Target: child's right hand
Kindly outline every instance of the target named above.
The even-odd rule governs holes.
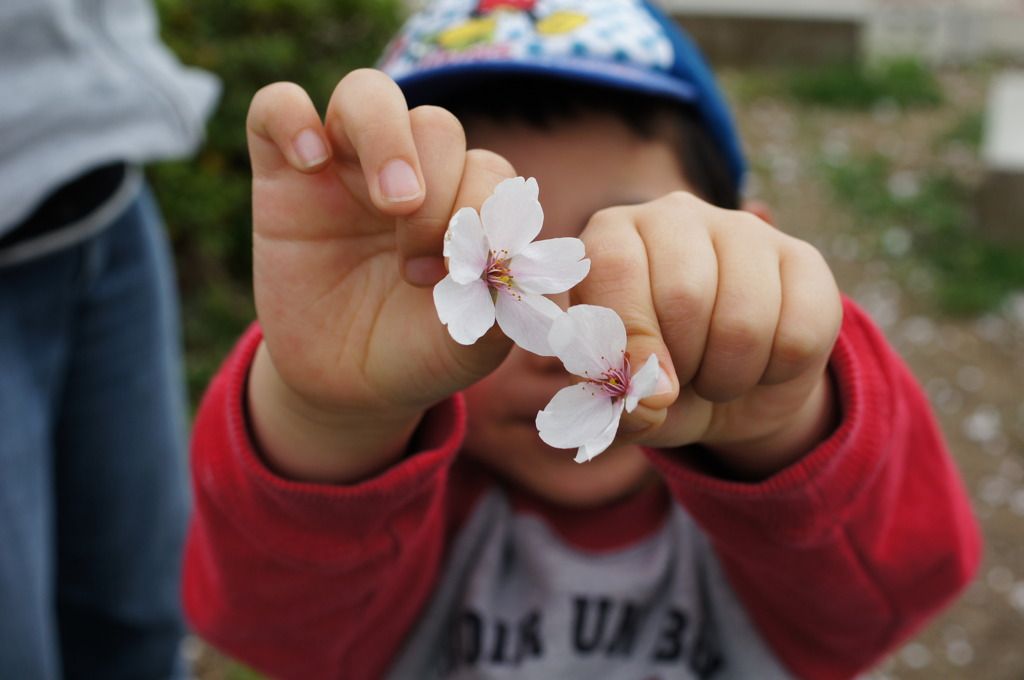
[[[441,256],[443,234],[456,207],[479,207],[500,181],[515,174],[508,162],[493,153],[467,150],[462,126],[449,112],[426,106],[409,111],[400,90],[386,75],[367,69],[347,75],[335,89],[323,125],[309,97],[296,84],[280,83],[266,87],[253,98],[247,124],[253,178],[254,286],[257,310],[264,336],[249,378],[249,412],[258,443],[269,464],[286,477],[316,481],[352,482],[380,471],[401,455],[425,408],[485,376],[501,362],[512,344],[495,328],[470,348],[455,343],[437,318],[430,287],[446,274]]]

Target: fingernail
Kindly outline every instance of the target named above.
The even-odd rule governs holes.
[[[309,168],[318,165],[328,158],[328,151],[320,135],[312,129],[307,128],[300,133],[294,138],[293,145],[296,155],[298,156],[304,167]]]
[[[380,189],[384,198],[391,202],[403,202],[414,198],[420,194],[420,186],[418,178],[414,170],[405,160],[396,159],[387,163],[382,169],[379,174]]]
[[[659,374],[653,395],[660,395],[672,392],[672,383],[671,379],[665,370],[659,367]]]

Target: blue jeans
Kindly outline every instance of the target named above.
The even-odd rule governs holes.
[[[15,680],[91,679],[166,680],[186,677],[178,654],[184,629],[180,606],[180,562],[188,505],[185,477],[186,415],[176,289],[162,222],[152,197],[145,189],[108,229],[82,243],[26,263],[0,269],[0,678]]]

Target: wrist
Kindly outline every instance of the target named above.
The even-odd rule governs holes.
[[[830,373],[826,369],[799,408],[776,426],[758,435],[740,441],[720,442],[704,442],[704,447],[715,456],[719,464],[725,467],[731,477],[745,481],[757,481],[765,479],[799,461],[827,439],[837,428],[839,419],[838,402]]]
[[[257,450],[268,467],[280,476],[298,481],[330,483],[355,483],[373,476],[399,460],[406,452],[407,445],[422,416],[422,412],[389,411],[385,412],[349,409],[330,409],[310,402],[288,386],[277,371],[263,343],[254,356],[246,390],[246,402],[249,426]]]

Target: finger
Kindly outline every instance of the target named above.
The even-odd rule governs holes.
[[[667,448],[673,448],[690,444],[699,440],[705,433],[711,420],[714,404],[697,396],[691,386],[684,385],[680,387],[678,396],[672,404],[661,412],[663,422],[658,427],[643,431],[635,440],[643,445]]]
[[[766,370],[779,317],[782,297],[778,257],[771,255],[777,252],[778,233],[749,213],[732,213],[729,222],[712,229],[712,239],[718,262],[718,288],[703,359],[692,384],[698,395],[713,402],[724,402],[736,398],[758,384]]]
[[[451,215],[458,210],[467,207],[479,211],[485,200],[491,196],[499,183],[516,175],[515,169],[507,159],[493,152],[481,149],[472,149],[466,152],[462,176],[450,211]]]
[[[842,317],[842,306],[838,289],[831,271],[821,254],[812,245],[790,238],[780,265],[782,296],[779,324],[774,335],[771,355],[761,380],[761,384],[772,385],[784,383],[794,379],[808,371],[817,369],[826,362],[838,335]],[[809,315],[806,310],[815,310]]]
[[[677,388],[671,356],[663,340],[651,294],[651,271],[646,248],[635,224],[636,207],[604,209],[593,216],[581,235],[591,262],[590,274],[572,290],[573,302],[597,305],[613,309],[621,318],[627,332],[627,349],[632,367],[639,369],[652,353],[657,356],[663,374],[655,394],[643,400],[641,408],[623,417],[623,431],[633,431],[658,424],[663,416],[659,412],[674,401]]]
[[[436,196],[431,192],[429,199],[430,204],[412,215],[399,228],[399,242],[403,252],[403,275],[410,284],[422,286],[433,285],[445,276],[446,272],[442,253],[444,236],[449,220],[454,213],[463,208],[470,208],[479,211],[484,201],[494,193],[495,188],[501,181],[515,176],[515,171],[511,164],[501,156],[487,150],[475,149],[464,152],[461,167],[461,178],[439,190]],[[440,170],[432,168],[436,176],[447,175],[452,169]]]
[[[326,125],[337,158],[361,170],[371,200],[376,208],[389,215],[404,215],[419,207],[424,197],[424,184],[407,105],[403,94],[391,78],[374,69],[359,69],[348,74],[339,83],[332,95],[326,118]]]
[[[466,164],[466,143],[464,130],[453,114],[441,108],[425,106],[410,111],[411,126],[426,188],[424,201],[418,209],[397,221],[397,240],[403,276],[411,285],[432,286],[446,275],[442,251],[443,238],[456,201]]]
[[[671,354],[679,383],[685,385],[693,379],[699,369],[706,345],[709,326],[717,293],[719,273],[715,250],[704,223],[715,216],[708,213],[715,210],[692,195],[679,192],[659,200],[663,205],[640,223],[641,233],[647,248],[647,255],[650,262],[652,298],[663,339]]]
[[[325,167],[330,159],[331,153],[318,113],[306,92],[294,83],[281,82],[266,86],[258,91],[251,102],[247,118],[247,138],[253,175],[258,181],[285,169],[291,169],[306,173],[317,172]]]
[[[510,162],[496,153],[480,149],[472,149],[465,153],[462,176],[449,210],[450,215],[465,207],[479,211],[485,200],[493,194],[496,187],[501,181],[515,176],[515,171]],[[507,354],[512,342],[502,331],[497,323],[471,346],[460,345],[451,339],[451,348],[459,357],[462,365],[481,375],[490,372]],[[443,235],[437,243],[438,253],[443,248]]]

